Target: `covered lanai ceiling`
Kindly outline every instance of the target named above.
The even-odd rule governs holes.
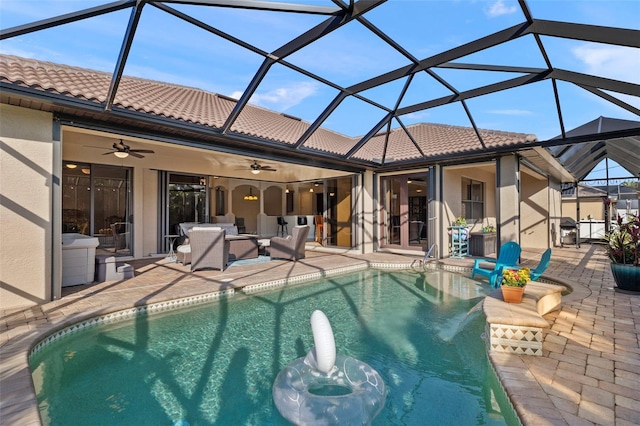
[[[262,1],[192,0],[159,1],[123,0],[109,3],[89,2],[94,6],[8,27],[3,18],[0,36],[4,53],[18,53],[27,46],[50,46],[74,45],[74,57],[37,58],[110,72],[110,83],[85,97],[96,105],[81,104],[64,92],[18,87],[15,82],[2,82],[2,91],[28,96],[56,107],[47,108],[72,116],[91,110],[93,119],[153,123],[158,134],[171,127],[213,145],[223,142],[257,152],[264,158],[314,158],[383,171],[465,157],[490,156],[502,151],[546,147],[579,179],[587,175],[591,163],[607,155],[637,176],[640,168],[637,146],[640,129],[637,125],[585,125],[569,131],[587,120],[573,113],[587,104],[600,105],[605,116],[614,111],[627,118],[640,117],[640,85],[633,73],[617,78],[570,68],[565,52],[593,45],[628,50],[630,57],[640,59],[640,33],[637,20],[613,25],[573,21],[580,3],[563,2],[556,17],[538,6],[543,2],[492,2],[510,13],[495,13],[473,6],[477,2],[364,1],[293,1],[282,4]],[[218,125],[196,123],[165,116],[147,117],[144,108],[123,108],[117,101],[125,75],[201,88],[232,102]],[[422,122],[472,129],[473,139],[464,138],[465,148],[437,156],[421,143]],[[252,133],[234,131],[239,122],[251,123],[256,110],[252,105],[280,113],[284,118],[305,124],[289,128],[287,142],[271,137],[270,129],[259,129]],[[516,135],[507,143],[492,143],[493,134],[485,129],[495,129]],[[329,148],[323,147],[327,132],[343,138]],[[83,37],[69,36],[65,29],[81,30]],[[512,116],[510,121],[491,121],[495,116]],[[280,132],[289,122],[283,123],[273,132]],[[143,93],[151,101],[154,93]]]

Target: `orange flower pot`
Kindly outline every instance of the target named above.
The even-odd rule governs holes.
[[[512,286],[502,285],[501,288],[502,290],[503,300],[508,303],[521,303],[523,296],[525,287],[516,287]]]

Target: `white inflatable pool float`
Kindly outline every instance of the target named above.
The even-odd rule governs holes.
[[[275,405],[284,418],[297,425],[306,425],[369,424],[382,409],[386,399],[386,387],[380,375],[369,365],[352,357],[336,355],[334,336],[328,318],[320,311],[314,311],[311,317],[311,323],[315,347],[304,357],[299,358],[290,363],[281,370],[274,381],[272,392]]]

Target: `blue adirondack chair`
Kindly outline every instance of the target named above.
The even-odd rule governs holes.
[[[537,266],[530,270],[530,277],[532,281],[535,281],[542,275],[549,265],[552,252],[552,248],[548,248],[542,255],[541,259]]]
[[[500,280],[502,275],[502,271],[505,267],[518,268],[517,264],[519,260],[521,252],[521,247],[517,242],[511,241],[501,246],[499,254],[497,259],[483,258],[475,259],[471,277],[473,279],[475,275],[479,275],[487,277],[491,286],[497,289],[500,285]],[[480,266],[481,263],[493,263],[493,269],[485,269]]]

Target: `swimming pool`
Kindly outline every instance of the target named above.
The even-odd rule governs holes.
[[[56,341],[32,355],[30,362],[43,422],[48,425],[99,424],[233,424],[273,425],[288,424],[277,411],[271,398],[271,386],[279,371],[292,360],[305,355],[314,343],[308,319],[315,309],[321,309],[331,321],[338,354],[351,356],[369,364],[381,374],[387,386],[387,402],[373,425],[456,424],[518,424],[511,408],[488,362],[484,342],[480,337],[484,329],[484,318],[477,305],[488,289],[461,275],[443,271],[432,272],[367,270],[250,296],[238,295],[207,304],[163,314],[138,316],[131,320],[86,328]]]

